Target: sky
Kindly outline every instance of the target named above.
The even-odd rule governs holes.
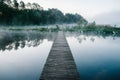
[[[35,2],[39,4],[45,9],[52,8],[56,8],[60,10],[64,13],[78,13],[84,17],[86,19],[91,22],[95,20],[95,22],[96,20],[98,24],[103,22],[107,24],[112,24],[110,20],[109,22],[110,19],[114,19],[113,22],[114,20],[113,24],[115,23],[119,24],[118,23],[120,24],[120,15],[119,17],[120,9],[120,0],[22,0],[27,3],[28,2]],[[105,20],[99,17],[103,17],[101,16],[106,17],[106,21],[103,21]],[[108,16],[113,16],[111,17]]]

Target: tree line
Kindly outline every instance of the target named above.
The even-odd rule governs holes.
[[[44,10],[43,7],[42,7],[37,3],[29,3],[29,1],[26,5],[23,1],[18,2],[17,0],[10,1],[12,0],[0,0],[0,25],[40,25],[49,24],[64,23],[75,23],[82,20],[85,22],[87,22],[82,16],[76,13],[77,14],[73,14],[69,13],[63,14],[64,13],[60,11],[60,10],[52,8],[53,9]]]

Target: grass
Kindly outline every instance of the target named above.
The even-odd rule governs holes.
[[[77,26],[70,28],[68,27],[64,30],[67,31],[73,32],[77,31],[82,32],[80,31],[87,33],[91,32],[96,33],[98,33],[102,35],[111,35],[120,36],[120,28],[111,26],[109,25],[87,25],[83,27],[79,26]]]
[[[112,31],[116,32],[120,32],[120,28],[114,27],[107,25],[88,25],[83,27],[77,26],[70,28],[67,27],[65,30],[68,31],[66,30],[71,31],[78,31],[79,30],[84,31],[88,30],[86,31],[99,31],[110,32],[114,32]]]
[[[109,26],[111,25],[96,25],[90,24],[83,27],[79,26],[70,27],[67,27],[62,30],[67,31],[72,31],[70,32],[75,31],[91,32],[95,32],[103,34],[109,34],[114,35],[112,34],[116,35],[120,35],[120,28]],[[45,32],[43,31],[47,32],[46,31],[56,32],[60,30],[60,28],[55,26],[56,27],[1,27],[0,29],[3,30],[18,31],[38,31]]]
[[[43,32],[46,31],[50,31],[54,32],[60,30],[56,27],[57,28],[53,28],[41,27],[1,27],[0,30],[4,30],[17,31],[39,31]]]

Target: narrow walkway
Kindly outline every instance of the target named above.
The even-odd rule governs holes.
[[[74,61],[73,57],[67,42],[65,37],[63,31],[59,31],[57,36],[54,42],[51,50],[48,57],[42,73],[40,79],[41,80],[80,80],[79,74],[78,74],[75,62]]]

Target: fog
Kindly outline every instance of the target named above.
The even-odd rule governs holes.
[[[72,0],[33,0],[35,1],[31,0],[23,0],[26,2],[35,2],[39,3],[43,8],[44,6],[44,9],[53,8],[57,8],[61,10],[62,12],[66,13],[70,12],[68,13],[78,13],[80,14],[86,19],[90,22],[95,21],[99,24],[103,23],[104,24],[113,24],[111,25],[115,24],[119,25],[120,23],[120,19],[119,21],[120,15],[119,17],[120,11],[119,13],[120,9],[120,4],[119,6],[120,0],[74,0],[76,1]]]
[[[95,20],[97,24],[106,24],[115,25],[120,27],[120,11],[111,11],[113,12],[104,13],[96,16],[90,19],[89,21],[94,21]]]

